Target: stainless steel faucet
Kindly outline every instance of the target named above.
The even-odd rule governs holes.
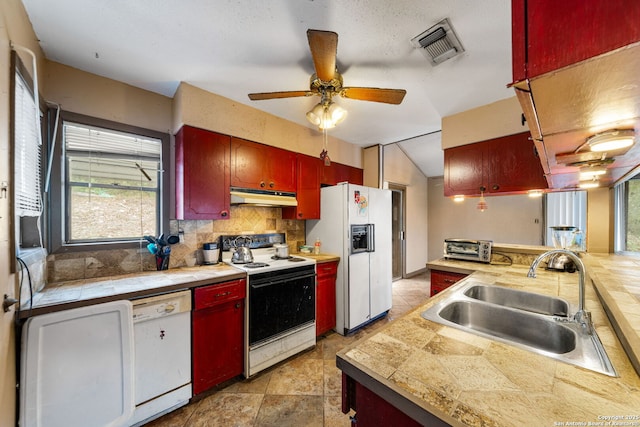
[[[545,252],[537,257],[530,266],[527,276],[531,278],[536,278],[536,269],[541,261],[551,255],[558,254],[566,255],[568,257],[573,261],[579,273],[579,298],[578,309],[574,316],[574,320],[582,326],[587,333],[591,334],[593,330],[593,327],[590,313],[585,310],[585,268],[582,261],[574,252],[564,249],[556,249]]]

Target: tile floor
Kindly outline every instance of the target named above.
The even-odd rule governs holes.
[[[344,347],[368,334],[423,302],[429,296],[430,286],[428,273],[410,278],[393,282],[393,307],[387,316],[346,337],[333,332],[319,338],[316,347],[293,357],[247,380],[239,379],[226,384],[223,388],[209,392],[207,396],[147,424],[146,427],[178,427],[249,426],[351,426],[349,415],[341,413],[341,371],[335,367],[335,354]]]

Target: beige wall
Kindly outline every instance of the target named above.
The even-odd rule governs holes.
[[[608,253],[613,252],[613,237],[614,233],[612,212],[614,211],[612,206],[613,190],[606,188],[588,189],[587,196],[587,252],[594,253]]]
[[[446,117],[442,118],[442,148],[444,149],[504,136],[524,132],[529,130],[526,123],[523,125],[521,121],[522,110],[516,96]]]
[[[203,90],[186,83],[181,83],[174,97],[173,112],[173,134],[185,124],[270,145],[313,156],[318,156],[322,150],[323,144],[323,135],[317,131],[260,111],[249,106],[235,102],[229,99]],[[362,156],[360,147],[332,137],[329,130],[328,149],[331,160],[340,163],[356,167],[362,168]]]
[[[444,179],[440,177],[429,178],[429,216],[428,220],[429,234],[429,259],[434,260],[442,257],[443,239],[448,238],[459,238],[492,240],[497,243],[506,243],[530,245],[541,245],[543,241],[543,207],[541,198],[530,198],[526,195],[498,196],[485,198],[489,209],[483,212],[475,209],[479,198],[467,198],[463,203],[457,203],[443,195],[443,185]]]
[[[1,0],[0,5],[0,65],[0,124],[0,182],[8,182],[10,186],[14,182],[9,174],[11,169],[9,160],[10,140],[10,121],[9,116],[10,96],[10,78],[9,67],[11,50],[10,43],[28,48],[37,54],[39,65],[42,61],[42,54],[22,4],[19,0]],[[16,424],[15,397],[16,390],[14,316],[14,309],[7,313],[0,311],[0,426],[12,426]],[[12,216],[8,198],[2,197],[0,201],[0,296],[6,294],[14,298],[17,294],[17,276],[10,273],[11,266],[15,264],[15,256],[12,252],[11,236]],[[31,56],[20,52],[21,58],[30,72],[33,73]]]
[[[377,146],[368,147],[363,150],[363,183],[365,186],[378,188],[380,185],[380,160],[382,154],[380,145],[375,145]]]
[[[43,81],[44,96],[46,100],[59,104],[63,110],[136,126],[170,134],[172,121],[172,99],[168,97],[131,86],[117,81],[92,74],[54,62],[47,61]]]
[[[384,145],[383,160],[383,182],[406,186],[406,197],[405,250],[405,274],[409,275],[425,268],[425,264],[428,260],[428,254],[427,213],[428,209],[427,198],[427,179],[417,167],[396,144]]]

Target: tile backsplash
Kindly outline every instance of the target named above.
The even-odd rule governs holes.
[[[243,206],[232,206],[230,212],[230,220],[171,220],[169,234],[179,234],[180,242],[172,246],[171,251],[169,268],[173,268],[186,266],[189,260],[195,260],[197,264],[202,264],[202,244],[209,242],[215,242],[220,235],[233,234],[255,234],[277,232],[284,233],[291,252],[296,252],[298,247],[305,243],[305,221],[282,219],[282,208]],[[142,241],[139,248],[131,249],[101,250],[97,251],[56,254],[47,256],[47,283],[81,279],[85,279],[156,270],[155,257],[146,250],[147,241]]]

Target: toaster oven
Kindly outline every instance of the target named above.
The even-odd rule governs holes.
[[[444,244],[444,258],[490,263],[491,259],[492,241],[484,240],[449,239],[445,239]]]

